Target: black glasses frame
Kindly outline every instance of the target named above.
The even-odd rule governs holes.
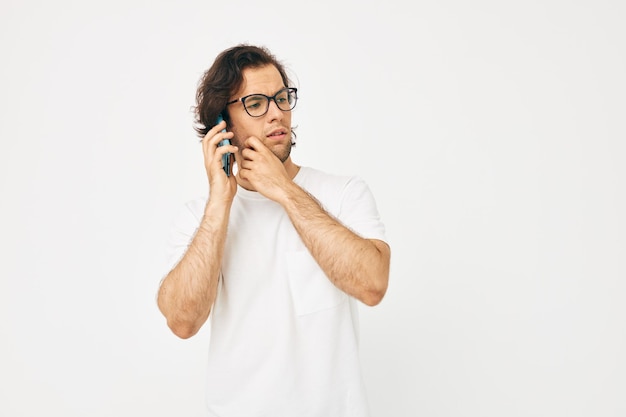
[[[281,111],[291,111],[296,105],[298,99],[297,94],[297,88],[291,88],[287,87],[280,90],[273,96],[268,96],[263,94],[257,93],[248,95],[234,100],[225,104],[230,105],[241,101],[246,112],[246,113],[252,117],[261,117],[265,115],[269,110],[270,100],[273,100],[277,106]],[[253,96],[260,96],[265,97],[267,101],[267,105],[266,110],[262,114],[254,116],[250,113],[246,105],[245,100]],[[276,99],[279,95],[285,92],[286,90],[288,95],[293,95],[294,104],[287,110],[283,110],[279,104]]]

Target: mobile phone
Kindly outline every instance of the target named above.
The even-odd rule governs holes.
[[[223,168],[227,176],[230,176],[231,168],[231,152],[227,153],[222,156],[222,160]],[[218,143],[218,146],[230,145],[231,143],[229,139],[224,139]],[[223,118],[222,114],[219,114],[217,118],[216,124],[218,124],[222,122]],[[226,132],[226,129],[224,129],[220,132]]]

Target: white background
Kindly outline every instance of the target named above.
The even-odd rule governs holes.
[[[385,300],[375,308],[362,308],[362,361],[374,416],[626,416],[626,198],[625,194],[626,8],[624,1],[376,1],[67,1],[1,1],[0,6],[0,416],[203,416],[207,335],[204,330],[191,340],[179,340],[169,332],[154,300],[163,273],[163,248],[171,220],[184,202],[205,192],[206,182],[191,112],[197,81],[219,51],[242,41],[268,46],[296,76],[300,99],[294,115],[299,140],[293,155],[296,163],[364,177],[374,193],[392,245],[391,283]]]

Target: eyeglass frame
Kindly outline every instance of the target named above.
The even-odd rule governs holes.
[[[256,93],[250,94],[226,103],[227,106],[239,102],[241,102],[247,114],[251,117],[261,117],[265,115],[269,110],[270,104],[270,100],[274,101],[278,109],[284,112],[293,110],[297,103],[298,99],[297,92],[297,88],[293,87],[287,87],[280,89],[277,93],[272,96],[268,96],[260,93]],[[255,116],[251,115],[245,103],[246,99],[253,96],[262,96],[266,98],[267,102],[267,106],[265,112],[259,115]],[[278,95],[284,92],[286,90],[288,95],[293,93],[295,100],[294,106],[287,110],[283,110],[280,106],[276,100]]]

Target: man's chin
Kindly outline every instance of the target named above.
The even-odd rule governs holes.
[[[272,148],[272,151],[277,158],[283,163],[285,163],[288,159],[290,155],[292,146],[291,142],[287,143],[289,144],[283,146],[283,145]]]

